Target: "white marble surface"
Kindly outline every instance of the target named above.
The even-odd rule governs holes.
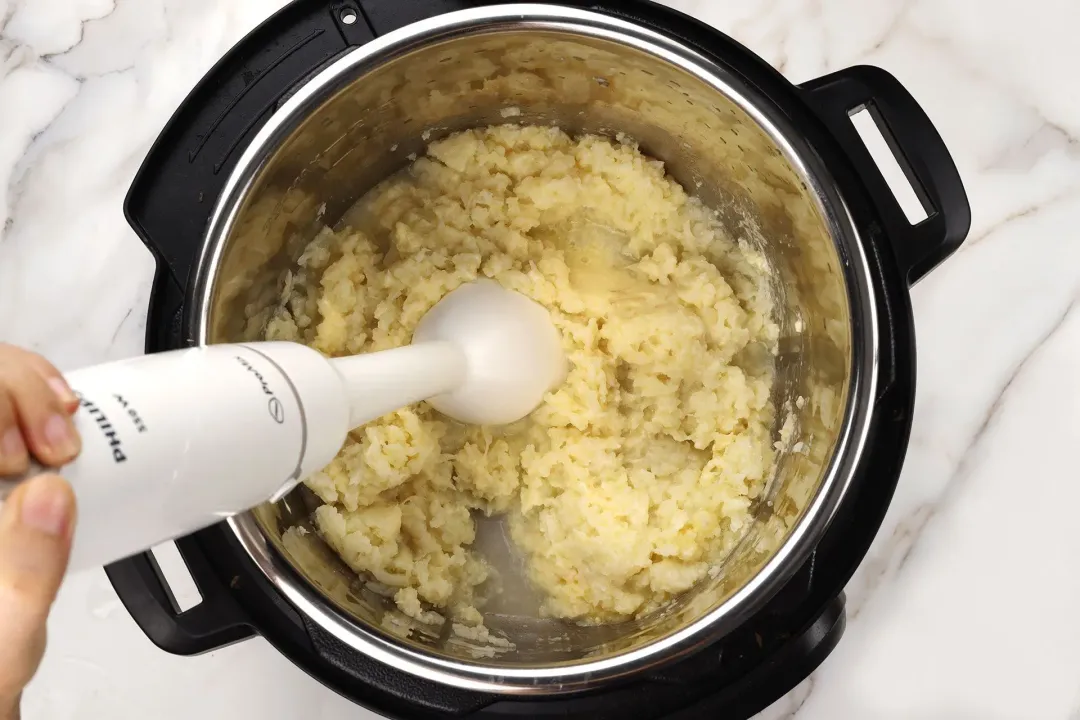
[[[919,350],[918,404],[911,448],[895,502],[871,553],[849,587],[849,629],[841,645],[814,676],[763,716],[804,720],[851,718],[1063,720],[1080,717],[1080,526],[1080,480],[1073,454],[1080,441],[1080,313],[1074,312],[1080,285],[1080,97],[1075,79],[1080,53],[1075,34],[1080,18],[1077,0],[698,0],[673,0],[673,4],[732,34],[799,82],[859,62],[877,63],[898,75],[931,115],[951,149],[966,182],[974,210],[971,236],[963,250],[913,290]],[[153,262],[122,219],[121,200],[141,159],[177,104],[212,62],[283,0],[0,0],[0,339],[34,347],[66,368],[141,351]],[[25,718],[160,718],[330,720],[370,716],[305,676],[259,639],[193,659],[171,657],[153,647],[135,627],[100,571],[70,578],[52,617],[47,658],[26,699]]]

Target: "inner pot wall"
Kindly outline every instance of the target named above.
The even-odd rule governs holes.
[[[717,612],[781,550],[823,486],[848,419],[850,382],[855,364],[850,280],[844,270],[850,250],[835,233],[839,208],[829,208],[818,191],[827,181],[808,172],[774,128],[766,129],[731,77],[701,75],[647,42],[573,24],[523,21],[489,23],[418,44],[400,43],[393,51],[346,67],[329,95],[280,143],[264,149],[260,169],[243,196],[216,247],[204,307],[203,338],[210,343],[258,339],[244,333],[248,320],[278,301],[282,270],[291,265],[322,224],[333,224],[360,196],[423,152],[428,142],[461,129],[507,122],[504,110],[517,107],[513,122],[556,125],[571,133],[627,134],[638,141],[646,153],[664,161],[671,176],[720,210],[726,231],[762,250],[768,261],[781,333],[775,363],[776,437],[789,417],[795,430],[782,447],[769,491],[745,540],[715,575],[657,614],[619,625],[590,628],[534,618],[488,616],[487,627],[515,643],[512,651],[494,650],[413,622],[359,580],[314,533],[282,539],[286,528],[309,523],[311,495],[301,488],[280,503],[259,508],[253,515],[262,533],[295,570],[351,622],[356,630],[423,656],[481,666],[494,672],[558,667],[594,660],[616,659],[677,633]],[[398,633],[386,633],[388,612],[393,615]]]

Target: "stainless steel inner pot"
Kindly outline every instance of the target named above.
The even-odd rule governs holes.
[[[752,527],[737,550],[720,564],[715,575],[659,612],[618,626],[588,627],[534,617],[488,615],[487,627],[513,643],[513,649],[493,647],[410,621],[345,567],[315,533],[283,535],[288,528],[307,523],[312,500],[304,490],[229,522],[258,568],[300,612],[358,651],[422,677],[461,687],[505,693],[553,693],[580,689],[657,666],[712,642],[745,620],[796,569],[819,538],[845,491],[863,444],[876,380],[876,318],[867,262],[845,207],[825,167],[770,102],[715,63],[677,42],[639,26],[602,15],[545,5],[515,5],[449,14],[406,27],[347,54],[314,76],[282,106],[246,151],[218,203],[195,276],[193,332],[200,343],[246,340],[245,321],[278,300],[283,273],[323,223],[333,224],[364,193],[424,151],[427,142],[461,129],[507,122],[505,109],[518,108],[514,122],[554,124],[572,133],[629,134],[650,154],[665,161],[671,175],[720,211],[729,232],[762,248],[769,262],[782,338],[775,361],[779,462]]]

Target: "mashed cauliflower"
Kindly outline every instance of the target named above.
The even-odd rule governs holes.
[[[616,621],[650,611],[698,582],[738,541],[773,466],[771,374],[746,360],[774,349],[777,335],[758,257],[724,233],[713,213],[666,175],[662,164],[643,155],[631,140],[587,136],[574,140],[556,128],[504,126],[461,132],[435,143],[404,172],[374,188],[346,217],[342,231],[323,230],[285,279],[282,303],[266,327],[266,339],[302,341],[331,356],[389,349],[409,343],[418,321],[446,293],[479,277],[488,277],[545,305],[562,336],[570,369],[567,379],[527,419],[508,427],[462,426],[422,404],[400,410],[353,432],[334,462],[306,482],[325,504],[316,511],[316,525],[325,539],[354,570],[394,590],[399,609],[416,619],[446,611],[458,622],[480,626],[477,600],[492,571],[473,549],[476,513],[504,515],[548,616],[594,623]]]

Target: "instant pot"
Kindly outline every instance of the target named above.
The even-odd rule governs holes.
[[[462,129],[506,122],[555,124],[571,133],[629,134],[720,214],[723,226],[765,256],[781,335],[775,357],[778,465],[744,538],[715,573],[667,607],[623,624],[589,627],[537,617],[491,614],[484,621],[501,643],[489,644],[402,617],[382,593],[346,568],[309,527],[313,498],[305,490],[176,541],[203,599],[181,613],[150,552],[105,568],[115,590],[146,636],[167,652],[192,656],[259,634],[313,677],[363,706],[392,717],[545,717],[634,718],[749,717],[786,693],[818,666],[840,639],[845,623],[843,588],[864,556],[890,503],[907,447],[914,401],[915,348],[908,288],[958,248],[969,230],[970,210],[959,175],[933,124],[906,90],[883,69],[854,66],[796,87],[731,38],[672,10],[645,1],[512,4],[450,0],[297,0],[256,29],[217,63],[179,108],[149,153],[126,199],[126,217],[158,260],[147,325],[147,352],[205,343],[249,340],[246,321],[278,300],[282,274],[323,225],[335,223],[363,193],[416,158],[430,141]],[[928,213],[911,225],[849,118],[863,108],[874,117]]]

